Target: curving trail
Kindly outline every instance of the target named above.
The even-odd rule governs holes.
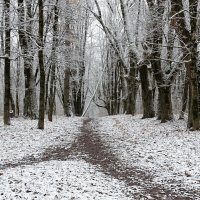
[[[148,173],[141,170],[137,168],[130,168],[123,165],[108,146],[102,142],[101,137],[94,129],[93,131],[90,124],[92,121],[92,119],[87,119],[83,121],[83,126],[81,130],[82,133],[78,139],[77,144],[77,148],[78,152],[81,152],[82,158],[94,165],[100,166],[103,172],[125,182],[127,186],[127,191],[123,191],[127,194],[126,195],[130,197],[130,199],[134,199],[138,200],[141,199],[174,200],[185,200],[194,199],[193,197],[194,193],[186,191],[183,192],[188,193],[187,197],[180,196],[172,191],[164,189],[161,185],[152,185],[152,177]],[[133,190],[135,189],[130,190],[129,188],[139,188],[139,192]]]
[[[17,167],[23,165],[29,165],[46,161],[55,160],[82,159],[91,164],[98,167],[101,171],[125,183],[127,187],[123,191],[126,196],[130,199],[140,200],[144,199],[167,200],[184,200],[197,199],[198,194],[193,193],[193,191],[181,191],[188,197],[184,197],[177,194],[174,191],[166,189],[161,185],[153,184],[153,177],[147,172],[137,168],[132,167],[132,168],[125,166],[117,157],[109,146],[106,145],[101,138],[101,134],[93,128],[92,129],[91,123],[98,123],[92,119],[84,119],[80,134],[73,144],[68,149],[63,146],[53,146],[48,148],[40,157],[36,158],[30,156],[18,161],[17,163],[9,163],[4,165],[0,165],[0,169],[5,169],[11,167]]]

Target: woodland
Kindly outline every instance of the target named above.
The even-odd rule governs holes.
[[[89,112],[91,103],[108,115],[127,114],[136,115],[140,106],[144,118],[151,118],[155,117],[163,123],[173,119],[174,114],[178,114],[180,119],[187,117],[187,127],[192,130],[198,130],[200,126],[200,78],[199,61],[200,15],[199,10],[200,2],[196,0],[156,0],[54,0],[0,0],[0,56],[1,80],[1,113],[3,117],[4,125],[10,125],[10,118],[20,116],[32,119],[38,119],[38,129],[44,129],[44,119],[46,114],[51,122],[55,114],[63,114],[68,117],[73,115],[78,116],[83,116]]]
[[[148,199],[166,200],[200,200],[200,78],[200,0],[0,0],[0,163],[0,200],[21,200],[25,199],[62,200],[142,200]]]

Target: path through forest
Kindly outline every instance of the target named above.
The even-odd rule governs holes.
[[[120,161],[112,149],[102,139],[101,133],[97,130],[95,130],[95,123],[98,123],[98,118],[97,120],[91,119],[83,119],[83,124],[81,128],[81,132],[69,149],[62,146],[53,146],[48,148],[41,156],[37,158],[29,156],[21,160],[14,164],[10,163],[0,166],[1,170],[11,167],[17,167],[23,165],[30,165],[46,161],[57,160],[64,161],[70,159],[82,159],[94,166],[97,166],[103,173],[121,181],[125,183],[126,187],[123,192],[129,199],[141,200],[144,199],[171,200],[175,200],[196,199],[193,195],[199,195],[191,191],[182,190],[181,192],[184,193],[184,196],[180,196],[180,192],[179,194],[170,189],[166,189],[163,185],[156,184],[152,181],[153,177],[147,172],[136,167],[128,167]]]
[[[75,145],[76,152],[88,162],[92,163],[93,165],[97,165],[101,167],[102,171],[107,174],[111,175],[116,178],[125,182],[127,186],[127,191],[123,191],[132,199],[157,199],[159,200],[164,199],[171,200],[175,200],[194,199],[189,197],[194,195],[193,193],[189,194],[187,190],[183,192],[188,193],[188,197],[180,196],[172,191],[163,188],[163,186],[152,184],[152,177],[145,172],[140,169],[127,167],[122,163],[120,161],[108,146],[103,142],[102,142],[100,134],[94,130],[93,131],[90,124],[93,119],[88,119],[83,122],[82,132]],[[133,192],[129,192],[129,187],[140,187],[140,192],[138,193]]]

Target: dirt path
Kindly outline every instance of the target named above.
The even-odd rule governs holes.
[[[124,181],[128,185],[127,189],[135,186],[141,188],[140,192],[136,193],[135,192],[125,191],[127,195],[132,199],[138,200],[141,199],[150,199],[165,200],[163,199],[172,200],[178,200],[195,199],[195,194],[189,191],[181,191],[189,197],[184,197],[178,195],[172,191],[164,189],[162,186],[158,185],[152,184],[152,177],[145,172],[137,168],[129,168],[123,165],[117,157],[113,154],[112,150],[103,143],[99,134],[93,131],[90,125],[91,119],[89,119],[84,121],[82,129],[82,134],[79,138],[77,142],[79,152],[82,152],[83,156],[85,153],[84,159],[94,165],[100,166],[103,172],[108,174],[120,180]]]
[[[48,148],[39,158],[35,158],[31,156],[23,159],[15,164],[11,163],[4,165],[0,166],[0,169],[4,169],[10,167],[15,167],[23,165],[31,165],[35,163],[44,162],[42,161],[59,160],[75,159],[79,158],[83,159],[93,165],[97,166],[106,174],[113,176],[113,177],[126,183],[127,187],[123,192],[131,199],[138,200],[152,199],[159,200],[180,200],[199,199],[194,196],[199,194],[196,194],[191,191],[181,191],[186,197],[180,196],[171,190],[164,189],[164,187],[160,185],[153,184],[152,177],[148,173],[141,170],[137,168],[133,168],[127,167],[122,163],[120,161],[112,151],[101,139],[101,135],[97,132],[91,128],[92,119],[87,119],[83,121],[83,125],[81,129],[81,133],[77,139],[72,145],[71,148],[60,147],[60,146]],[[139,192],[133,189],[135,188],[139,188]]]

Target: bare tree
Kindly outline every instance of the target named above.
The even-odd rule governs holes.
[[[51,70],[50,74],[51,74],[50,86],[49,103],[48,117],[49,121],[52,121],[52,117],[54,109],[55,104],[56,86],[56,74],[57,57],[57,53],[56,51],[58,43],[58,21],[59,17],[58,4],[58,0],[56,0],[56,2],[54,8],[54,15],[53,32],[52,50],[51,59]]]
[[[161,49],[163,41],[162,42],[163,35],[162,20],[164,15],[165,7],[165,1],[159,0],[156,2],[150,0],[148,1],[147,1],[151,18],[152,44],[152,51],[150,55],[149,54],[149,59],[151,62],[152,69],[157,83],[158,89],[158,119],[161,119],[161,122],[165,122],[172,119],[173,117],[172,110],[171,91],[171,87],[172,77],[174,76],[168,77],[170,73],[170,68],[164,71],[162,68],[161,59]]]
[[[24,111],[23,114],[25,117],[29,117],[33,119],[39,118],[38,117],[38,109],[37,102],[36,89],[36,85],[35,78],[33,72],[33,53],[31,37],[32,35],[32,22],[31,22],[33,15],[32,17],[32,12],[31,10],[32,6],[30,1],[26,0],[26,2],[23,1],[25,0],[18,0],[18,7],[19,27],[19,31],[18,29],[19,36],[19,40],[23,56],[24,64],[25,87],[24,107]],[[24,10],[25,2],[27,8],[25,14],[25,8]]]
[[[40,49],[38,51],[39,64],[40,74],[40,89],[39,106],[39,115],[38,128],[40,129],[44,129],[44,125],[45,109],[45,78],[44,61],[43,50],[44,46],[43,41],[44,31],[43,33],[44,24],[43,7],[43,0],[38,0],[39,18],[39,25],[38,40],[38,44]]]
[[[5,7],[5,59],[4,76],[5,89],[4,98],[4,125],[10,125],[10,118],[9,114],[10,110],[10,48],[11,36],[10,19],[10,0],[6,0],[4,1]]]
[[[193,129],[191,130],[196,130],[200,128],[199,102],[198,79],[198,73],[197,68],[198,60],[197,62],[198,56],[197,45],[198,37],[197,26],[198,22],[197,20],[198,14],[197,10],[198,6],[198,1],[196,0],[189,0],[189,7],[190,19],[189,17],[190,25],[190,31],[185,20],[185,16],[183,11],[184,9],[182,2],[175,0],[172,4],[172,20],[171,25],[173,26],[177,33],[181,41],[181,44],[183,48],[184,56],[186,63],[185,62],[187,73],[187,77],[185,77],[189,79],[189,107],[188,124],[188,128]],[[187,88],[186,88],[184,94],[184,98],[187,92]],[[187,84],[184,86],[187,87]]]

